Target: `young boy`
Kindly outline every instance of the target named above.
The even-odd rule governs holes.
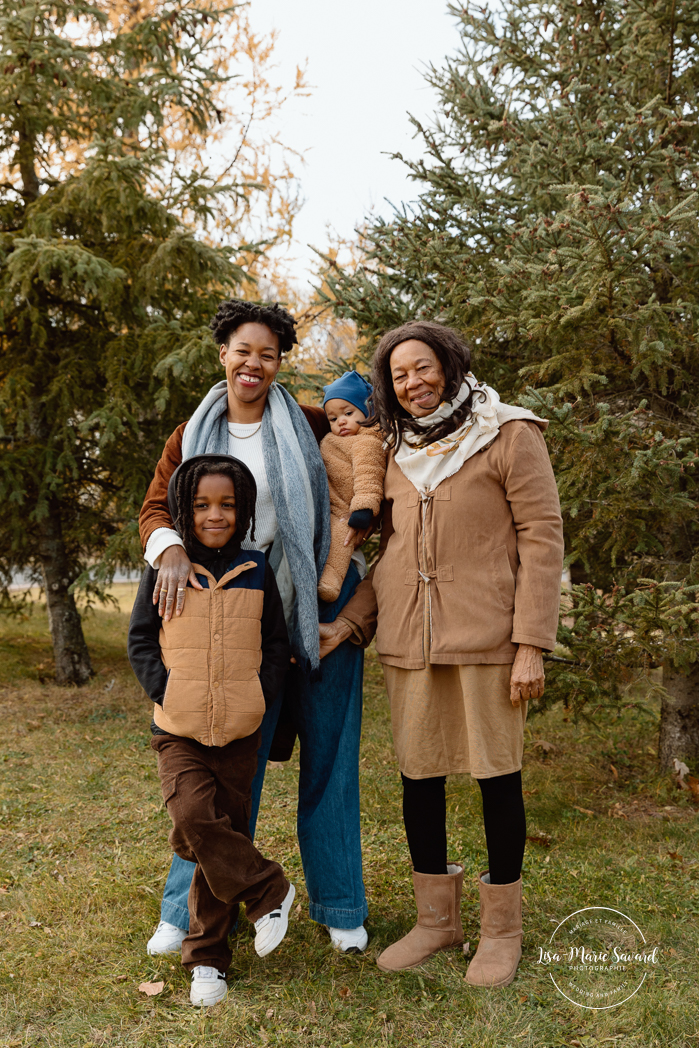
[[[190,588],[182,615],[165,623],[152,599],[157,572],[149,567],[142,578],[130,623],[127,652],[136,676],[154,704],[152,747],[156,750],[164,800],[173,824],[169,842],[179,857],[197,863],[189,895],[190,930],[182,945],[182,963],[192,974],[190,1001],[197,1006],[215,1005],[227,995],[225,973],[232,959],[227,936],[242,901],[256,930],[255,949],[263,957],[278,946],[288,929],[288,916],[295,892],[277,863],[265,859],[253,845],[248,826],[264,704],[279,693],[291,654],[276,580],[261,552],[239,548],[249,530],[254,541],[255,480],[245,464],[227,455],[199,455],[184,462],[171,477],[168,490],[169,508],[203,589]]]
[[[378,427],[368,428],[361,426],[370,412],[368,401],[372,393],[372,386],[355,371],[349,371],[324,388],[323,406],[332,431],[323,438],[320,447],[328,478],[331,507],[331,545],[318,588],[320,599],[330,602],[338,598],[355,547],[348,539],[348,528],[362,530],[369,527],[373,517],[378,514],[383,498],[386,461],[382,435]]]

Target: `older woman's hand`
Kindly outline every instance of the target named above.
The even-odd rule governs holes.
[[[375,531],[376,524],[373,522],[366,529],[356,529],[348,526],[348,531],[344,543],[345,546],[353,544],[355,550],[361,546]],[[340,518],[340,522],[344,522],[346,518]]]
[[[337,619],[331,623],[319,624],[320,642],[320,658],[322,659],[352,635],[352,628],[345,622]]]
[[[540,698],[544,692],[544,680],[545,676],[541,649],[532,645],[519,644],[512,669],[510,687],[510,696],[512,705],[516,707],[520,705],[521,701],[527,701],[532,698]]]

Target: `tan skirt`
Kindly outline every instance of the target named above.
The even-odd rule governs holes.
[[[528,703],[513,708],[510,699],[511,665],[449,665],[428,663],[423,670],[409,670],[384,664],[384,676],[390,702],[394,744],[400,770],[407,778],[418,779],[455,774],[470,774],[475,778],[490,778],[521,770],[523,751],[523,733]],[[429,607],[425,607],[425,650],[429,651]]]
[[[475,778],[489,778],[514,772],[522,768],[523,732],[528,703],[513,708],[509,698],[511,665],[428,665],[422,670],[409,670],[387,665],[383,667],[391,708],[394,745],[401,772],[409,778],[420,779],[444,775],[469,773]]]

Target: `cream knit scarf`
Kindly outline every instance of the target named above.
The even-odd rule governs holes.
[[[468,373],[453,403],[442,402],[432,414],[415,420],[419,426],[427,428],[450,417],[463,402],[472,390],[477,394],[474,398],[471,417],[446,437],[425,446],[416,446],[421,438],[418,434],[404,433],[400,448],[395,454],[395,461],[405,476],[422,495],[432,491],[444,480],[454,475],[470,457],[490,443],[497,435],[502,425],[513,420],[526,420],[535,422],[544,430],[549,424],[527,409],[502,403],[498,394],[492,387],[478,383],[472,373]]]

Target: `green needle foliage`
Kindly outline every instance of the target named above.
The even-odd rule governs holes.
[[[568,648],[570,665],[557,664],[548,676],[547,701],[561,700],[574,708],[627,699],[626,686],[656,664],[666,665],[660,753],[665,765],[675,757],[699,758],[699,620],[695,586],[699,583],[698,453],[699,183],[699,3],[695,0],[663,0],[650,4],[627,0],[510,0],[501,7],[451,6],[462,36],[459,51],[427,76],[440,95],[439,115],[431,128],[414,123],[425,145],[422,159],[408,165],[419,188],[418,201],[366,230],[366,263],[353,272],[328,271],[327,283],[340,315],[354,318],[368,346],[387,328],[414,317],[437,318],[460,329],[472,340],[476,375],[552,421],[548,436],[564,513],[568,557],[576,584],[565,604],[560,640]]]
[[[163,442],[211,384],[209,320],[222,296],[228,295],[243,278],[230,246],[211,247],[204,234],[222,197],[246,191],[244,187],[214,185],[205,172],[178,169],[166,138],[166,117],[175,109],[182,127],[202,136],[217,118],[214,91],[221,78],[210,50],[216,35],[210,29],[231,10],[202,2],[153,3],[138,19],[109,20],[110,5],[93,3],[0,2],[0,151],[8,179],[0,189],[0,520],[0,573],[7,605],[12,575],[20,570],[45,585],[59,683],[82,683],[93,673],[72,591],[79,578],[89,597],[100,596],[100,580],[89,576],[90,565],[103,556],[102,579],[117,565],[141,561],[134,522]],[[178,381],[187,366],[187,389]]]

